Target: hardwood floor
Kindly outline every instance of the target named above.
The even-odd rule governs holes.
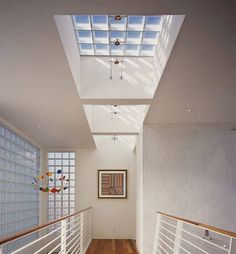
[[[135,244],[133,240],[129,240],[107,239],[102,240],[94,239],[91,243],[86,253],[87,254],[138,254],[135,247]]]

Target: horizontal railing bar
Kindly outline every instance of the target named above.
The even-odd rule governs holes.
[[[184,241],[188,243],[190,245],[196,248],[202,252],[206,254],[210,254],[209,253],[199,247],[187,240],[181,237],[180,237],[182,241]]]
[[[35,254],[39,253],[44,249],[56,241],[61,238],[61,235],[59,235],[59,236],[55,238],[47,244],[45,245],[41,248],[35,252],[33,253]]]
[[[166,245],[164,246],[166,246],[172,251],[174,251],[174,249],[167,244],[164,240],[159,237],[157,238],[160,240],[162,240],[160,241]],[[159,243],[159,245],[160,245],[160,244]]]
[[[73,239],[71,240],[65,244],[70,245],[71,241],[72,243],[74,238],[75,239],[77,237],[79,237],[77,236],[81,234],[80,233],[76,234],[75,237],[71,238]],[[75,236],[73,235],[72,234],[68,236],[67,235],[66,240],[69,240],[70,237],[73,236]],[[76,232],[79,230],[74,231]]]
[[[175,238],[176,234],[177,233],[174,233],[162,226],[159,226],[164,230],[165,230],[169,233],[173,235]]]
[[[75,227],[81,224],[79,223],[81,222],[78,223],[74,225],[68,229],[67,228],[67,232],[69,232]],[[79,229],[81,228],[79,227],[78,227]]]
[[[179,247],[180,248],[188,254],[192,254],[182,246],[180,245],[178,245]]]
[[[164,248],[164,247],[159,244],[159,248],[160,246],[162,250],[167,254],[169,254]],[[158,248],[157,250],[159,251]]]
[[[73,250],[71,254],[73,254],[77,252],[78,249],[80,251],[81,250],[81,246],[80,241],[76,246],[74,250]]]
[[[226,230],[215,227],[205,224],[194,221],[187,219],[186,219],[179,217],[170,215],[165,213],[160,212],[156,212],[166,217],[171,218],[173,219],[182,221],[196,226],[216,232],[220,234],[229,236],[230,237],[236,238],[236,233],[234,232],[233,232]]]
[[[161,222],[166,224],[176,229],[176,226],[173,225],[163,220],[161,220]]]
[[[71,246],[67,251],[68,254],[78,242],[80,242],[81,239],[79,237]],[[69,244],[67,246],[71,244],[69,242]],[[74,239],[75,239],[75,238],[74,237]]]
[[[0,239],[0,246],[9,242],[11,242],[15,240],[31,234],[49,226],[53,224],[57,223],[61,221],[69,218],[76,215],[91,209],[93,207],[89,207],[89,208],[76,212],[73,214],[66,216],[63,217],[59,219],[49,222],[45,224],[34,227],[24,231],[22,231],[11,236],[10,236],[3,238]]]
[[[47,253],[48,254],[52,254],[54,250],[56,250],[61,244],[61,242],[59,242],[59,244],[55,246],[52,250]]]
[[[176,242],[161,232],[159,232],[160,234],[174,244]]]
[[[200,237],[189,232],[183,229],[182,230],[182,231],[194,237],[203,241],[216,247],[228,252],[228,249],[225,248],[212,242]]]
[[[72,223],[76,222],[76,221],[80,220],[80,217],[77,218],[69,222],[67,222],[67,226],[71,224]]]

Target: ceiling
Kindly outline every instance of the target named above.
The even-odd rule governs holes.
[[[132,0],[109,1],[103,4],[90,0],[78,1],[48,0],[34,1],[26,0],[18,1],[0,0],[0,115],[43,146],[49,148],[71,148],[75,147],[88,148],[94,148],[95,144],[82,106],[83,100],[79,98],[72,74],[52,15],[59,14],[114,14],[133,15],[142,13],[142,15],[175,14],[185,14],[186,17],[158,87],[145,121],[150,122],[236,122],[236,105],[235,60],[235,38],[234,27],[235,19],[233,1],[211,0],[198,1],[194,0],[185,0],[173,1],[160,0],[136,1],[134,5]],[[125,103],[129,104],[135,101],[126,99]],[[99,103],[103,105],[108,103],[101,99]],[[111,99],[110,104],[117,104],[116,100]],[[192,109],[189,113],[184,112],[188,107]]]

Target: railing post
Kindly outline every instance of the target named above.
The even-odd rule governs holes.
[[[235,238],[231,238],[230,241],[229,253],[231,254],[235,254],[236,252],[236,239]]]
[[[83,253],[84,249],[83,243],[84,241],[84,227],[83,229],[84,225],[84,213],[83,211],[80,215],[80,245],[81,253]]]
[[[59,253],[63,254],[66,254],[66,238],[67,228],[67,224],[66,220],[67,219],[61,221],[61,252]]]
[[[153,247],[154,245],[153,250],[153,254],[154,254],[158,253],[156,252],[156,248],[158,247],[158,242],[160,227],[161,218],[161,214],[157,213],[156,218],[155,234],[154,238],[154,242]]]
[[[2,244],[0,247],[0,254],[4,254],[4,246]]]
[[[183,225],[183,221],[178,220],[177,222],[176,233],[174,248],[174,252],[175,254],[179,254],[180,252],[180,248],[182,233]]]

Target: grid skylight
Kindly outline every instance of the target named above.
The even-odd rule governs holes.
[[[162,27],[163,16],[121,16],[120,20],[116,19],[117,16],[97,15],[73,15],[72,17],[76,36],[81,56],[82,55],[119,56],[154,56],[155,49],[158,42],[158,37]]]

